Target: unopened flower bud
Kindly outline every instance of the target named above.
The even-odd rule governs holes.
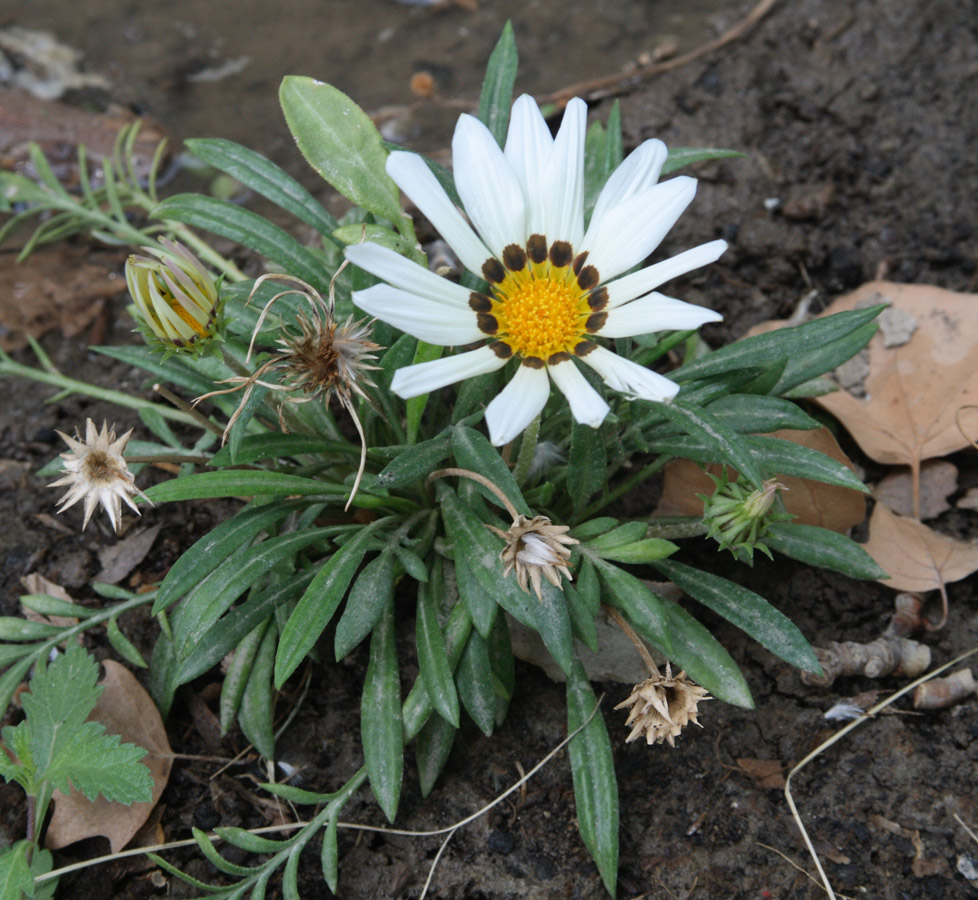
[[[709,527],[707,536],[716,539],[721,549],[727,549],[742,561],[751,562],[755,548],[771,558],[770,550],[761,540],[772,523],[791,520],[792,515],[772,510],[778,489],[786,489],[773,478],[765,481],[760,489],[750,490],[738,481],[729,481],[724,468],[719,478],[710,475],[717,488],[711,496],[698,495],[704,502],[704,521]]]
[[[220,303],[218,286],[199,260],[183,245],[160,237],[161,248],[142,248],[152,256],[131,255],[126,262],[126,277],[130,294],[138,309],[140,322],[147,340],[169,353],[182,352],[197,353],[217,335],[219,330]]]

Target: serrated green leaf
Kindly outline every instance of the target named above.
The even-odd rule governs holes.
[[[389,821],[394,822],[400,796],[403,773],[403,730],[396,646],[394,604],[391,598],[373,631],[370,648],[370,656],[362,694],[361,715],[361,733],[365,765],[374,795]]]
[[[806,671],[820,673],[821,667],[810,645],[801,632],[791,621],[762,597],[742,586],[720,577],[671,560],[655,563],[655,567],[687,594],[740,628],[766,648],[794,666]]]
[[[512,96],[518,65],[518,54],[511,21],[507,21],[489,59],[480,97],[478,117],[487,127],[500,146],[504,144],[508,126]]]
[[[492,482],[507,496],[518,512],[529,517],[531,512],[509,468],[503,460],[498,451],[484,435],[474,429],[457,424],[452,430],[452,451],[459,467],[473,471],[486,477]],[[500,507],[500,501],[492,491],[474,481],[476,489],[494,505]]]
[[[810,565],[840,572],[854,578],[873,580],[886,579],[888,575],[862,547],[844,535],[819,527],[799,524],[779,523],[770,527],[764,537],[765,543],[773,550]]]
[[[238,718],[242,731],[264,758],[275,759],[274,709],[272,681],[277,641],[277,628],[273,620],[266,628],[256,654],[239,707]]]
[[[0,851],[0,900],[19,900],[23,897],[32,897],[34,890],[33,877],[26,856],[28,849],[32,847],[31,841],[22,840]]]
[[[568,732],[574,732],[595,713],[583,730],[570,741],[568,748],[571,765],[579,831],[597,865],[603,881],[611,897],[616,897],[619,844],[619,815],[618,788],[610,739],[601,713],[595,710],[597,702],[582,666],[577,661],[567,679]]]
[[[287,76],[282,81],[279,98],[288,126],[302,154],[317,173],[356,205],[394,223],[402,234],[413,234],[410,222],[401,210],[397,186],[386,172],[385,166],[387,154],[382,145],[381,136],[367,114],[346,95],[334,87],[304,76]]]
[[[496,705],[492,671],[486,642],[477,631],[471,631],[456,672],[456,681],[460,698],[465,709],[474,722],[485,735],[491,736],[495,726],[495,709]]]
[[[440,716],[455,727],[459,727],[459,709],[458,698],[443,633],[438,620],[438,606],[444,591],[443,562],[439,560],[434,564],[429,581],[419,587],[416,622],[416,638],[419,669],[433,706]]]
[[[121,743],[118,735],[105,735],[85,726],[64,743],[46,771],[46,779],[65,794],[73,788],[81,791],[90,801],[100,794],[110,801],[129,805],[134,802],[148,802],[152,798],[153,778],[148,768],[139,761],[146,755],[146,750],[129,743]],[[85,725],[97,725],[93,721]]]
[[[260,215],[224,200],[200,194],[179,194],[167,198],[150,212],[153,218],[180,222],[222,236],[257,252],[276,263],[286,272],[301,279],[325,296],[328,292],[330,276],[317,256],[281,228]]]
[[[337,222],[303,186],[274,163],[252,150],[232,141],[223,139],[188,139],[185,143],[190,152],[205,163],[227,173],[242,184],[276,204],[329,238],[338,226]]]
[[[385,550],[367,565],[358,576],[350,592],[345,609],[337,623],[334,644],[335,659],[341,660],[369,634],[385,609],[391,603],[394,593],[394,554]]]
[[[744,158],[746,154],[734,150],[711,148],[674,147],[670,149],[666,160],[662,168],[661,175],[665,176],[686,166],[698,162],[729,158]]]

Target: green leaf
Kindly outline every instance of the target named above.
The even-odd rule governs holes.
[[[59,616],[84,619],[97,614],[100,610],[87,607],[46,594],[29,594],[20,596],[20,602],[26,608],[47,616]]]
[[[487,644],[477,631],[471,631],[456,673],[456,680],[461,701],[469,715],[482,732],[488,736],[492,735],[495,724],[495,712],[496,704],[492,670],[489,657]]]
[[[243,828],[230,826],[219,827],[214,828],[215,833],[224,841],[233,846],[245,850],[250,853],[277,853],[289,844],[288,840],[276,840],[257,835]]]
[[[222,735],[227,733],[237,716],[248,682],[248,678],[266,630],[273,619],[269,616],[238,642],[222,683],[219,709]]]
[[[498,451],[484,435],[474,429],[461,425],[456,425],[452,430],[452,450],[459,467],[473,471],[486,477],[492,482],[507,496],[518,512],[529,517],[531,512],[509,468],[503,460]],[[501,507],[499,499],[492,491],[477,482],[473,482],[477,491],[497,507]]]
[[[215,868],[224,873],[240,877],[246,877],[254,872],[254,868],[232,863],[225,859],[216,848],[210,837],[204,831],[192,825],[192,835],[203,855]]]
[[[615,518],[605,516],[592,519],[574,526],[569,533],[574,537],[583,542],[591,541],[617,528],[619,520]],[[646,528],[639,537],[644,536]]]
[[[765,543],[773,550],[810,565],[840,572],[854,578],[874,580],[890,577],[861,546],[844,535],[820,527],[797,524],[778,523],[770,527],[764,537]]]
[[[451,724],[439,715],[430,718],[417,736],[415,750],[420,785],[422,796],[426,797],[431,793],[436,781],[449,757],[457,731],[457,726]]]
[[[744,587],[713,574],[696,569],[681,563],[669,560],[656,563],[655,567],[687,594],[744,631],[769,650],[791,664],[805,671],[820,673],[821,667],[810,645],[800,630],[784,615],[762,597]]]
[[[6,712],[14,692],[18,687],[35,661],[37,654],[35,648],[30,648],[33,652],[12,664],[0,677],[0,710]]]
[[[573,506],[573,515],[576,519],[585,509],[588,499],[604,487],[607,468],[607,442],[602,431],[574,421],[571,428],[571,439],[567,465],[567,485],[574,485],[570,493]]]
[[[750,452],[745,440],[722,424],[719,419],[706,412],[685,407],[677,403],[670,404],[658,403],[656,409],[691,436],[705,442],[707,446],[715,450],[720,460],[734,467],[754,488],[760,488],[764,479]]]
[[[487,127],[501,147],[505,143],[513,92],[518,65],[518,54],[511,21],[507,21],[489,60],[480,96],[478,117]]]
[[[642,540],[648,531],[648,524],[644,522],[633,521],[614,526],[587,542],[588,548],[602,555],[606,551]],[[592,521],[617,523],[616,519],[600,519]],[[578,528],[571,533],[577,536],[585,532]]]
[[[798,477],[849,488],[867,494],[868,489],[850,468],[825,454],[808,447],[781,438],[752,435],[744,439],[754,458],[767,473]]]
[[[574,637],[582,642],[593,652],[598,652],[598,642],[596,628],[594,619],[596,614],[592,610],[588,601],[581,597],[580,593],[571,583],[564,583],[564,592]],[[593,573],[593,564],[590,569]]]
[[[465,560],[463,553],[461,558],[454,560],[454,574],[460,599],[470,614],[477,630],[482,636],[487,638],[491,631],[499,608],[493,595],[476,576],[471,566]]]
[[[412,445],[416,443],[422,417],[428,401],[428,393],[409,398],[406,402],[406,425],[407,443]],[[439,359],[445,350],[444,346],[435,345],[419,340],[411,365],[418,365]]]
[[[443,633],[438,620],[438,606],[444,591],[443,561],[438,560],[433,567],[429,581],[419,587],[416,622],[416,640],[419,668],[433,706],[439,716],[458,729],[459,723],[459,705],[450,662],[448,656]]]
[[[206,163],[225,172],[247,187],[268,199],[312,227],[328,238],[338,226],[337,222],[303,186],[274,163],[252,150],[230,140],[218,139],[189,139],[184,143],[192,154]]]
[[[340,603],[373,539],[374,531],[388,523],[389,519],[381,519],[361,529],[349,541],[339,548],[317,574],[299,601],[281,634],[275,666],[275,688],[279,689],[313,647]]]
[[[205,579],[179,606],[173,620],[173,638],[177,661],[186,659],[236,600],[270,571],[283,566],[291,567],[296,554],[303,549],[315,544],[325,547],[332,528],[322,529],[305,529],[269,539],[255,546],[243,546]]]
[[[752,709],[754,705],[748,686],[742,674],[728,652],[702,624],[676,603],[663,603],[668,620],[671,639],[671,650],[667,651],[656,639],[654,635],[644,632],[633,619],[632,623],[645,638],[682,668],[696,682],[711,692],[716,698],[743,708]]]
[[[1,616],[0,621],[0,641],[22,642],[27,641],[43,640],[58,634],[65,630],[63,626],[41,622],[37,622],[17,617]]]
[[[274,709],[273,694],[271,681],[273,673],[277,640],[277,629],[273,621],[265,630],[254,660],[241,701],[238,717],[243,733],[265,759],[275,759]]]
[[[571,740],[568,747],[571,765],[579,831],[594,859],[606,888],[613,899],[616,895],[619,848],[619,813],[618,788],[610,739],[601,713],[595,710],[597,702],[582,666],[576,662],[567,679],[568,732],[574,732],[595,713],[584,729]]]
[[[679,549],[677,545],[667,540],[655,538],[649,538],[636,542],[622,545],[611,549],[593,551],[603,558],[629,564],[638,564],[653,563],[671,555]]]
[[[420,255],[415,241],[406,239],[393,230],[384,226],[373,224],[356,223],[342,226],[336,229],[333,233],[334,239],[346,245],[354,245],[363,242],[375,243],[393,250],[401,255],[414,258]]]
[[[117,617],[113,616],[108,620],[106,632],[111,645],[121,657],[133,665],[142,668],[147,668],[147,664],[139,651],[123,633],[119,627]]]
[[[495,719],[497,727],[504,723],[515,688],[515,659],[513,652],[508,623],[505,617],[499,616],[487,641],[489,657],[494,679],[494,689],[496,702]]]
[[[369,634],[394,596],[394,554],[386,549],[367,565],[358,576],[350,592],[345,609],[337,623],[334,646],[335,657],[337,661],[341,660]]]
[[[373,633],[370,646],[370,658],[363,688],[361,710],[361,731],[365,765],[374,795],[389,821],[394,822],[400,795],[403,771],[403,731],[396,643],[394,604],[391,598]]]
[[[744,158],[746,154],[734,150],[710,148],[674,147],[669,150],[668,155],[661,172],[662,176],[668,175],[686,166],[697,162],[728,158]]]
[[[268,432],[263,434],[246,435],[241,440],[233,460],[229,446],[222,447],[211,459],[209,465],[216,468],[221,468],[232,464],[243,465],[267,459],[293,458],[307,454],[346,453],[359,455],[360,448],[348,443],[329,440],[316,435],[288,434],[277,432]]]
[[[684,384],[694,379],[700,379],[754,366],[769,367],[776,359],[785,358],[789,360],[805,358],[816,347],[820,347],[845,336],[871,322],[886,306],[878,305],[859,310],[842,312],[799,325],[747,338],[728,345],[671,373],[670,378]]]
[[[784,373],[772,393],[787,395],[791,393],[797,388],[815,380],[819,376],[832,371],[857,354],[866,346],[877,331],[879,326],[873,321],[838,339],[789,358]],[[827,389],[836,390],[837,386],[833,384]]]
[[[671,653],[671,639],[667,605],[640,580],[609,562],[596,558],[593,561],[602,580],[608,589],[602,596],[608,604],[624,612],[632,624],[641,634],[661,648],[667,656]]]
[[[381,136],[367,114],[346,95],[334,87],[304,76],[288,76],[283,79],[280,89],[280,102],[289,128],[302,154],[317,173],[356,205],[394,223],[402,234],[413,234],[410,222],[400,208],[398,188],[385,170],[387,154],[382,145]]]
[[[379,487],[390,488],[399,487],[425,477],[440,463],[451,455],[451,434],[447,428],[435,437],[417,444],[403,451],[389,463],[377,476],[377,483]]]
[[[28,849],[32,847],[32,842],[22,839],[10,847],[4,848],[0,853],[0,900],[21,900],[21,897],[32,897],[34,892],[34,884],[30,866],[26,857]]]
[[[539,633],[551,655],[565,673],[569,672],[575,663],[576,657],[573,644],[573,632],[565,598],[562,591],[544,579],[541,584],[541,599],[537,599],[534,595],[529,595],[529,608],[534,627]]]
[[[770,432],[783,429],[808,430],[820,427],[820,423],[806,413],[798,404],[776,397],[753,394],[731,394],[718,399],[708,404],[707,411],[719,421],[731,429],[739,433],[747,433]]]
[[[325,881],[333,894],[337,894],[338,882],[338,852],[337,843],[339,819],[344,806],[354,791],[361,785],[364,778],[363,769],[344,786],[330,805],[331,810],[327,826],[324,832],[321,850],[321,865]]]
[[[317,256],[281,228],[260,215],[224,200],[199,194],[179,194],[168,198],[153,209],[151,214],[154,218],[180,222],[220,235],[257,252],[276,263],[286,272],[303,280],[324,295],[328,293],[330,276]]]

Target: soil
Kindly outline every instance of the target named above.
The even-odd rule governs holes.
[[[925,7],[888,0],[795,0],[775,7],[745,38],[653,80],[623,84],[620,94],[628,144],[656,135],[672,146],[707,145],[742,149],[747,157],[701,166],[698,198],[662,249],[667,254],[720,236],[731,243],[721,262],[670,290],[719,309],[727,319],[704,333],[717,345],[765,319],[788,316],[811,291],[816,312],[833,297],[879,275],[963,291],[976,288],[976,251],[978,26],[971,0],[934,0]],[[736,760],[773,760],[789,768],[837,728],[822,715],[835,702],[867,690],[898,688],[899,680],[842,679],[829,690],[806,687],[794,672],[731,628],[704,616],[743,667],[757,705],[752,712],[710,702],[701,718],[704,728],[686,731],[675,749],[623,743],[626,732],[613,708],[629,688],[607,684],[604,712],[612,734],[621,793],[621,897],[813,900],[824,892],[793,864],[814,871],[781,792],[752,781]],[[866,722],[807,767],[793,783],[794,795],[834,887],[841,895],[897,900],[978,896],[978,846],[953,817],[977,823],[978,705],[973,698],[953,709],[919,714],[900,711]],[[604,898],[604,889],[577,832],[569,766],[560,756],[506,802],[458,832],[439,861],[428,896],[449,900]],[[86,416],[139,426],[135,417],[79,397],[41,405],[49,390],[29,382],[10,382],[0,412],[0,458],[30,464],[0,469],[0,613],[15,614],[20,577],[36,570],[81,597],[98,569],[97,552],[116,541],[100,524],[81,535],[60,533],[38,514],[51,514],[53,496],[32,473],[60,450],[54,428],[68,430]],[[480,808],[554,747],[565,735],[563,688],[522,663],[508,720],[491,741],[466,725],[433,795],[422,800],[413,772],[407,775],[398,827],[419,831],[448,825]],[[784,562],[741,568],[706,548],[688,548],[687,555],[765,596],[794,619],[814,644],[879,637],[892,613],[892,591]],[[302,768],[302,787],[333,790],[359,765],[358,716],[365,657],[360,651],[348,664],[317,667],[305,703],[280,745],[280,759]],[[547,70],[548,60],[572,55],[594,65],[596,52],[546,52],[549,35],[576,49],[601,36],[599,74],[619,66],[636,47],[653,45],[647,31],[635,42],[630,17],[649,4],[624,3],[614,29],[600,3],[593,35],[580,3],[567,3],[568,19],[557,22],[532,2],[514,16],[525,64],[521,86],[544,92],[585,76],[575,67]],[[478,87],[463,64],[473,53],[484,61],[510,5],[484,2],[477,12],[383,8],[419,42],[387,41],[396,71],[409,71],[418,59],[448,59],[453,96],[474,99]],[[340,896],[349,900],[417,898],[442,839],[347,833],[341,835]],[[265,824],[255,808],[208,762],[178,761],[164,798],[162,825],[167,838],[184,837],[192,826]],[[64,879],[60,895],[86,899],[193,895],[176,880],[120,863]],[[147,509],[143,522],[163,525],[162,536],[140,570],[147,582],[162,575],[184,547],[219,521],[222,510],[204,504]],[[949,587],[950,617],[944,630],[924,636],[939,664],[978,644],[978,607],[973,579]],[[140,390],[143,376],[52,333],[43,343],[62,370],[110,387]],[[177,704],[167,726],[178,753],[210,753],[185,704]],[[7,842],[23,834],[24,814],[16,789],[0,786],[0,833]],[[328,897],[314,852],[301,865],[302,897]],[[976,513],[951,511],[935,523],[947,533],[974,538]],[[701,21],[707,38],[751,9],[738,2]],[[344,813],[351,821],[385,824],[363,790]],[[118,299],[103,321],[113,342],[131,340]],[[962,490],[978,484],[973,455],[957,454]],[[94,839],[57,855],[60,864],[107,849]],[[205,881],[220,877],[190,852],[181,862]],[[154,640],[150,624],[137,618],[126,628],[145,647]],[[443,37],[468,26],[478,29],[460,53]],[[112,269],[122,256],[93,249],[87,254]],[[288,139],[277,118],[268,128],[280,152]],[[230,757],[246,743],[234,732],[219,751]],[[425,24],[444,38],[439,46],[422,43]],[[653,497],[636,496],[628,507],[651,510]],[[593,97],[594,115],[606,116],[609,100]],[[403,101],[373,94],[365,105]],[[211,676],[193,685],[206,698]],[[13,20],[30,25],[25,7]],[[196,134],[214,134],[203,121]]]

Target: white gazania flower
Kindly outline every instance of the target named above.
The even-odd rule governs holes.
[[[346,248],[350,261],[388,282],[354,293],[354,302],[365,311],[428,343],[445,346],[484,342],[476,349],[397,370],[391,388],[404,399],[498,369],[515,357],[521,363],[511,381],[489,405],[485,414],[492,442],[499,446],[512,440],[544,409],[553,381],[567,399],[575,420],[597,428],[610,408],[577,367],[575,357],[595,370],[612,389],[646,400],[669,401],[678,391],[678,385],[598,344],[594,338],[619,338],[666,330],[691,329],[721,318],[718,313],[653,292],[664,282],[718,259],[727,245],[715,240],[623,277],[655,249],[695,195],[696,180],[683,176],[656,183],[668,151],[658,139],[644,142],[612,174],[599,195],[587,229],[584,220],[584,156],[586,104],[578,98],[568,103],[558,135],[553,139],[535,102],[525,94],[514,103],[505,149],[501,149],[486,127],[471,115],[460,117],[453,139],[454,181],[473,230],[419,155],[396,151],[388,157],[387,172],[448,242],[465,266],[489,282],[488,293],[472,292],[383,247],[369,243]]]
[[[57,432],[68,445],[70,452],[62,453],[65,475],[47,486],[51,487],[69,485],[69,490],[60,498],[58,514],[84,498],[84,513],[83,530],[87,525],[97,505],[101,503],[109,517],[113,529],[118,532],[121,522],[121,502],[123,501],[139,515],[139,510],[130,498],[137,494],[145,500],[151,502],[136,486],[123,454],[124,449],[132,433],[132,429],[117,439],[115,431],[104,422],[100,432],[90,417],[86,422],[85,439],[73,438],[62,432]]]

